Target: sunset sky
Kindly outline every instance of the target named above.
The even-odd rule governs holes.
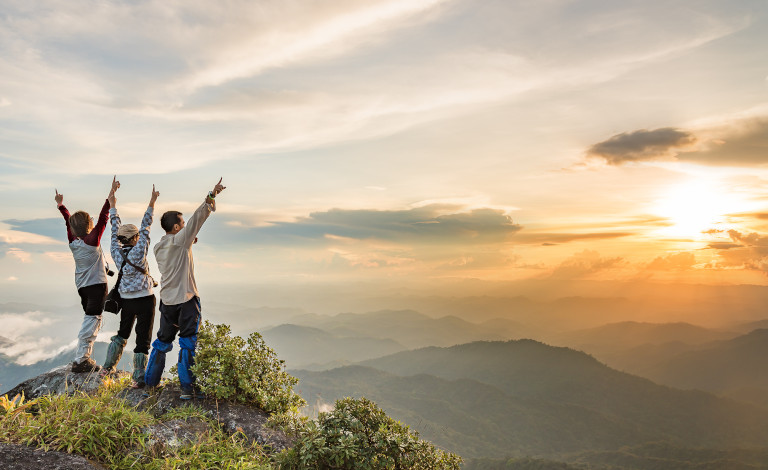
[[[124,222],[139,223],[154,183],[160,191],[152,240],[160,238],[159,214],[172,208],[190,214],[221,176],[226,187],[194,250],[198,281],[205,286],[258,283],[373,282],[552,279],[768,284],[768,4],[764,0],[598,1],[425,0],[315,1],[70,1],[0,0],[0,292],[6,300],[41,300],[41,284],[72,294],[65,302],[75,304],[74,265],[53,196],[56,187],[71,211],[83,209],[95,216],[107,194],[113,173],[122,183],[117,204]]]

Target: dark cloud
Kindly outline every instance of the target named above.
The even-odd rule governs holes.
[[[553,270],[551,277],[557,279],[577,279],[598,272],[602,270],[619,266],[623,263],[622,257],[610,258],[602,257],[599,253],[593,250],[585,250],[570,257],[565,260]]]
[[[692,146],[697,142],[697,138],[689,132],[674,128],[661,128],[653,130],[641,130],[616,135],[607,140],[593,145],[587,151],[588,156],[604,159],[608,164],[619,165],[629,162],[660,159],[673,157],[676,150]]]
[[[201,242],[209,240],[234,244],[297,245],[327,244],[332,239],[373,240],[409,243],[448,244],[488,244],[504,242],[523,228],[501,210],[485,208],[469,210],[443,205],[431,205],[412,209],[391,211],[334,209],[314,213],[288,222],[282,221],[269,222],[265,225],[256,227],[242,226],[238,218],[230,216],[228,221],[237,223],[210,223],[201,232]]]
[[[66,225],[62,217],[56,218],[34,219],[29,220],[9,219],[1,221],[10,226],[11,230],[42,235],[57,239],[66,239]]]
[[[752,118],[736,122],[726,129],[714,131],[710,131],[711,137],[702,148],[694,151],[680,153],[676,158],[681,161],[689,161],[695,163],[719,166],[744,166],[763,165],[768,163],[768,118]]]
[[[647,269],[656,270],[682,270],[691,268],[696,262],[695,256],[689,252],[681,252],[657,257],[646,266]]]
[[[715,166],[746,166],[763,165],[768,163],[768,117],[756,117],[747,119],[736,120],[723,127],[698,131],[694,135],[693,131],[669,127],[652,130],[640,130],[619,134],[591,146],[586,153],[588,157],[599,158],[612,165],[619,165],[630,162],[665,159]]]

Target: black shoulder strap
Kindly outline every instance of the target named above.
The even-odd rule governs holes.
[[[124,258],[124,263],[126,262],[133,267],[138,271],[145,275],[148,275],[147,270],[144,268],[140,267],[136,265],[128,259],[128,254],[133,247],[132,247],[125,251],[123,252]]]

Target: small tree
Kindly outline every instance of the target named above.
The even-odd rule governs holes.
[[[372,400],[345,398],[337,401],[333,411],[319,414],[317,421],[308,422],[294,448],[284,452],[280,457],[281,468],[289,470],[319,469],[368,470],[459,470],[462,460],[459,456],[436,448],[433,444],[419,439],[418,433],[389,417]]]
[[[230,326],[223,324],[215,325],[205,320],[199,331],[197,353],[192,371],[195,375],[197,384],[205,394],[218,398],[253,404],[270,413],[295,413],[307,403],[291,388],[298,383],[298,379],[285,372],[285,362],[278,359],[273,349],[269,348],[259,333],[254,332],[245,340],[238,336],[232,336]]]

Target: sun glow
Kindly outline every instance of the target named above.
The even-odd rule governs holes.
[[[722,224],[726,222],[726,214],[735,213],[745,210],[746,202],[736,194],[729,191],[719,182],[709,179],[698,179],[673,187],[657,201],[654,212],[659,215],[668,218],[672,225],[665,227],[659,231],[659,235],[695,238],[701,238],[703,232],[713,228],[722,228]]]

